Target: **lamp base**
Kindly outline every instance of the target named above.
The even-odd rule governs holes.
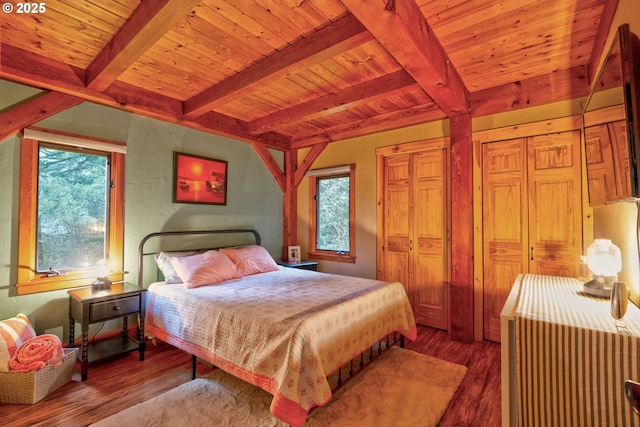
[[[611,296],[611,292],[612,288],[610,283],[600,278],[596,278],[592,280],[583,284],[583,289],[586,294],[600,298],[604,298],[609,299]],[[609,286],[606,285],[609,284]]]
[[[91,284],[92,290],[101,290],[110,289],[112,283],[109,279],[105,277],[106,278],[98,278]]]

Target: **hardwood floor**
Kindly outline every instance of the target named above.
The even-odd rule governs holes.
[[[137,352],[97,365],[90,367],[87,380],[81,383],[79,373],[75,373],[72,381],[34,405],[0,405],[0,425],[7,427],[20,426],[85,426],[132,405],[146,400],[190,380],[191,370],[190,356],[174,347],[160,342],[155,346],[149,342],[144,362],[139,362]],[[465,426],[499,427],[501,422],[500,387],[500,344],[486,341],[464,344],[450,340],[446,332],[419,326],[417,340],[407,342],[406,348],[466,366],[468,371],[438,427]],[[198,363],[198,376],[211,371],[208,366]],[[430,396],[419,396],[427,402]]]

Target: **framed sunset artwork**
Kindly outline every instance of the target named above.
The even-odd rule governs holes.
[[[227,180],[228,166],[227,161],[215,159],[183,153],[175,152],[174,154],[173,203],[180,203],[211,204],[220,205],[226,205],[227,195]]]

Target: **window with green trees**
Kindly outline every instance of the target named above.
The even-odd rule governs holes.
[[[350,179],[349,174],[342,176],[321,177],[317,179],[317,183],[316,196],[317,200],[316,207],[317,210],[316,215],[317,220],[316,229],[316,249],[321,250],[340,252],[348,252],[350,249],[350,231],[349,227],[350,199]]]
[[[108,189],[109,180],[108,154],[59,148],[48,144],[41,144],[39,149],[37,229],[36,242],[37,263],[36,268],[39,273],[53,269],[62,271],[93,266],[107,257],[106,248],[108,230],[107,211],[109,194]]]
[[[355,262],[355,216],[354,195],[355,165],[345,167],[331,168],[325,170],[315,171],[310,175],[310,207],[310,237],[309,258],[314,259],[320,259],[347,262]]]
[[[104,261],[108,264],[110,280],[123,280],[123,212],[124,190],[124,154],[127,145],[119,142],[85,138],[47,130],[26,129],[21,142],[20,165],[20,193],[18,239],[18,282],[16,286],[18,295],[90,285],[99,274],[104,275]]]

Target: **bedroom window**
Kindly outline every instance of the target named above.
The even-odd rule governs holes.
[[[21,155],[18,258],[18,295],[88,285],[98,276],[106,261],[111,272],[110,276],[114,280],[122,279],[122,224],[124,144],[93,140],[42,130],[26,129],[22,140]]]
[[[310,233],[309,258],[313,259],[355,263],[355,199],[354,195],[355,183],[355,165],[348,165],[332,168],[313,170],[308,172],[310,184]]]

